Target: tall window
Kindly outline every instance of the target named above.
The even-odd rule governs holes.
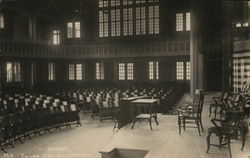
[[[111,36],[120,36],[120,9],[114,9],[116,10],[111,10]]]
[[[104,80],[104,63],[96,63],[96,80]]]
[[[133,63],[118,63],[118,79],[121,80],[133,80],[134,78],[134,69],[133,71],[134,66]]]
[[[183,31],[183,14],[181,13],[177,13],[176,16],[176,31]]]
[[[124,36],[138,35],[153,34],[159,34],[159,0],[99,0],[99,37],[110,37],[108,36],[114,37],[123,35]]]
[[[187,13],[182,14],[184,13],[177,13],[176,16],[176,31],[190,31],[191,27],[191,16],[190,12],[185,12]],[[185,19],[185,24],[184,22]]]
[[[82,80],[83,78],[83,64],[69,64],[69,80]]]
[[[184,63],[182,62],[176,62],[176,79],[179,80],[184,80]]]
[[[118,75],[119,73],[118,79],[121,80],[125,80],[125,63],[119,63],[118,66]]]
[[[159,32],[159,7],[158,5],[156,6],[149,6],[149,34],[158,34]]]
[[[76,64],[76,80],[82,80],[82,64]]]
[[[81,36],[81,31],[80,31],[81,29],[80,22],[68,22],[67,25],[67,37],[70,38],[80,38]]]
[[[131,8],[126,8],[124,9],[123,10],[123,34],[124,36],[133,35],[133,9]]]
[[[7,82],[20,82],[21,80],[21,67],[19,62],[8,62],[7,61],[6,66]]]
[[[48,63],[48,80],[51,81],[55,80],[55,63]]]
[[[108,10],[102,10],[100,11],[99,12],[99,37],[108,37],[109,33],[108,24],[109,19],[108,21],[109,17],[108,19]]]
[[[149,80],[158,80],[159,78],[159,65],[158,61],[150,61],[149,64]]]
[[[189,80],[191,79],[191,71],[190,62],[188,62],[190,61],[186,62],[186,79]]]
[[[186,15],[186,31],[190,31],[191,25],[191,16],[190,12],[187,12]]]
[[[136,10],[136,35],[146,34],[146,16],[145,7],[137,7]]]
[[[134,64],[132,63],[127,63],[127,80],[134,80]]]
[[[0,29],[4,29],[4,15],[2,14],[0,14]]]
[[[75,71],[74,64],[69,64],[69,70],[68,68],[69,72],[69,80],[75,80]]]
[[[112,6],[119,6],[120,4],[120,0],[112,0],[110,1],[111,5]]]
[[[53,30],[53,45],[57,45],[60,44],[60,35],[59,30]]]

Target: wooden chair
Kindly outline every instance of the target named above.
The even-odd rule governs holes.
[[[209,109],[209,117],[211,117],[211,114],[214,113],[214,118],[216,118],[217,114],[217,110],[218,108],[222,108],[223,104],[224,104],[223,100],[226,100],[228,98],[229,94],[227,92],[223,92],[221,96],[219,97],[212,97],[212,98],[214,102],[215,103],[211,103]]]
[[[209,128],[208,130],[207,143],[207,152],[208,154],[211,145],[218,147],[219,147],[220,150],[224,145],[228,145],[229,152],[230,154],[230,158],[232,158],[231,148],[230,143],[231,138],[233,138],[237,139],[238,137],[238,130],[240,129],[240,125],[243,114],[243,111],[241,110],[238,110],[234,111],[228,111],[227,115],[226,113],[226,118],[225,120],[213,119],[210,121],[212,122],[214,126]],[[219,137],[219,144],[211,144],[210,142],[210,138],[212,134],[214,134]],[[227,142],[223,144],[222,143],[222,142],[224,138]],[[218,123],[222,124],[220,125],[216,124]]]
[[[195,101],[196,102],[192,105],[187,106],[186,109],[180,109],[178,112],[178,118],[179,134],[181,134],[181,128],[182,126],[185,131],[186,127],[197,128],[200,136],[200,127],[203,133],[202,115],[202,112],[203,108],[204,98],[205,94],[203,89],[201,89],[196,93],[198,93],[197,102]],[[191,124],[195,123],[197,125],[195,126],[186,126],[186,124]]]

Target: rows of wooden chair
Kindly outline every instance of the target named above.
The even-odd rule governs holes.
[[[117,112],[120,106],[120,101],[126,98],[132,97],[145,96],[149,98],[159,99],[162,106],[160,107],[167,107],[168,111],[173,108],[176,99],[180,93],[179,92],[180,88],[177,89],[174,85],[173,87],[159,88],[148,88],[150,87],[145,88],[141,87],[137,88],[96,88],[76,89],[70,90],[66,93],[72,102],[78,105],[79,109],[81,109],[84,114],[90,113],[92,118],[99,117],[101,122],[107,119],[113,119],[115,120]],[[164,108],[159,108],[158,112],[162,112]]]
[[[76,104],[72,104],[68,101],[60,98],[54,98],[51,96],[35,94],[31,94],[26,93],[26,94],[5,95],[1,95],[0,100],[0,144],[1,150],[6,151],[6,147],[9,146],[14,147],[14,145],[17,141],[22,142],[27,138],[30,138],[35,135],[41,135],[42,132],[51,132],[52,129],[59,129],[59,131],[61,127],[71,127],[71,125],[76,124],[79,126],[81,125],[79,116],[79,112],[78,108]]]

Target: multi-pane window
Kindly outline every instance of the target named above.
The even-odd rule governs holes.
[[[99,0],[99,8],[106,7],[108,6],[108,0]]]
[[[135,0],[136,4],[142,4],[146,2],[145,0]]]
[[[134,64],[132,63],[127,63],[127,80],[133,80],[134,78]]]
[[[0,29],[4,29],[4,15],[2,14],[0,14]]]
[[[120,9],[114,9],[116,10],[111,10],[111,36],[120,36]]]
[[[48,63],[48,80],[51,81],[55,80],[55,63]]]
[[[6,72],[7,82],[20,82],[21,80],[21,66],[19,62],[7,62],[6,65]]]
[[[133,4],[133,0],[121,0],[123,1],[123,5],[129,5]]]
[[[191,16],[190,12],[187,12],[186,15],[186,31],[190,31],[191,25]]]
[[[157,5],[155,6],[149,6],[149,25],[148,23],[149,29],[149,34],[158,34],[159,32],[159,6]]]
[[[74,64],[69,64],[69,68],[68,66],[69,70],[68,68],[69,72],[69,80],[75,80],[75,71]]]
[[[110,2],[111,4],[109,5],[114,6],[119,6],[120,4],[120,0],[111,0]]]
[[[76,22],[74,23],[75,25],[74,32],[75,38],[80,38],[81,34],[80,31],[81,25],[80,27],[80,22]]]
[[[184,62],[176,62],[176,79],[179,80],[184,80]]]
[[[82,64],[76,64],[76,80],[82,80]]]
[[[187,31],[190,31],[191,27],[191,16],[190,12],[185,12],[187,13],[182,14],[184,13],[177,13],[176,16],[176,31],[185,31],[183,30]],[[185,24],[184,22],[185,19]]]
[[[159,34],[159,0],[99,0],[99,37],[115,37],[123,35],[124,36],[138,35],[153,34]]]
[[[104,63],[96,63],[96,80],[104,80]]]
[[[240,22],[238,22],[237,24],[236,22],[236,27],[238,27],[238,28],[242,26]]]
[[[183,13],[177,13],[176,16],[176,31],[183,31]]]
[[[157,61],[150,61],[149,64],[149,80],[158,80],[159,78],[159,62]]]
[[[70,22],[68,23],[67,24],[67,37],[69,38],[73,38],[73,24],[74,23]]]
[[[243,25],[243,27],[248,27],[249,25],[249,23],[248,22],[244,22]]]
[[[81,64],[69,64],[69,80],[82,80],[83,78],[83,65]]]
[[[108,37],[109,32],[108,25],[109,18],[108,17],[108,10],[102,10],[100,11],[99,12],[99,37]]]
[[[60,44],[60,34],[59,30],[53,30],[53,36],[52,34],[53,40],[52,38],[53,45],[57,45]]]
[[[191,78],[191,71],[190,62],[188,62],[190,61],[186,62],[186,80],[190,80]]]
[[[249,26],[249,23],[247,22],[237,22],[235,26],[236,28],[247,27]]]
[[[119,74],[118,79],[121,80],[125,80],[125,63],[119,63],[118,66],[118,76]]]
[[[133,9],[131,8],[126,8],[124,9],[123,10],[123,34],[124,36],[133,35]]]
[[[136,10],[136,35],[139,35],[146,34],[146,14],[145,7],[137,7]]]
[[[121,80],[133,80],[134,78],[134,72],[133,67],[134,69],[134,64],[132,63],[119,63],[118,66],[118,79]]]
[[[70,38],[80,38],[81,36],[81,31],[80,31],[81,29],[80,22],[68,22],[67,25],[67,37]]]

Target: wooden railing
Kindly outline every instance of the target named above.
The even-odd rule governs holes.
[[[143,43],[123,44],[116,44],[88,45],[66,46],[61,45],[57,46],[45,45],[30,43],[24,43],[4,42],[0,42],[0,56],[21,57],[30,57],[53,58],[93,58],[128,57],[132,57],[155,56],[172,56],[185,55],[189,55],[190,50],[190,46],[189,41],[162,41],[158,42]]]

